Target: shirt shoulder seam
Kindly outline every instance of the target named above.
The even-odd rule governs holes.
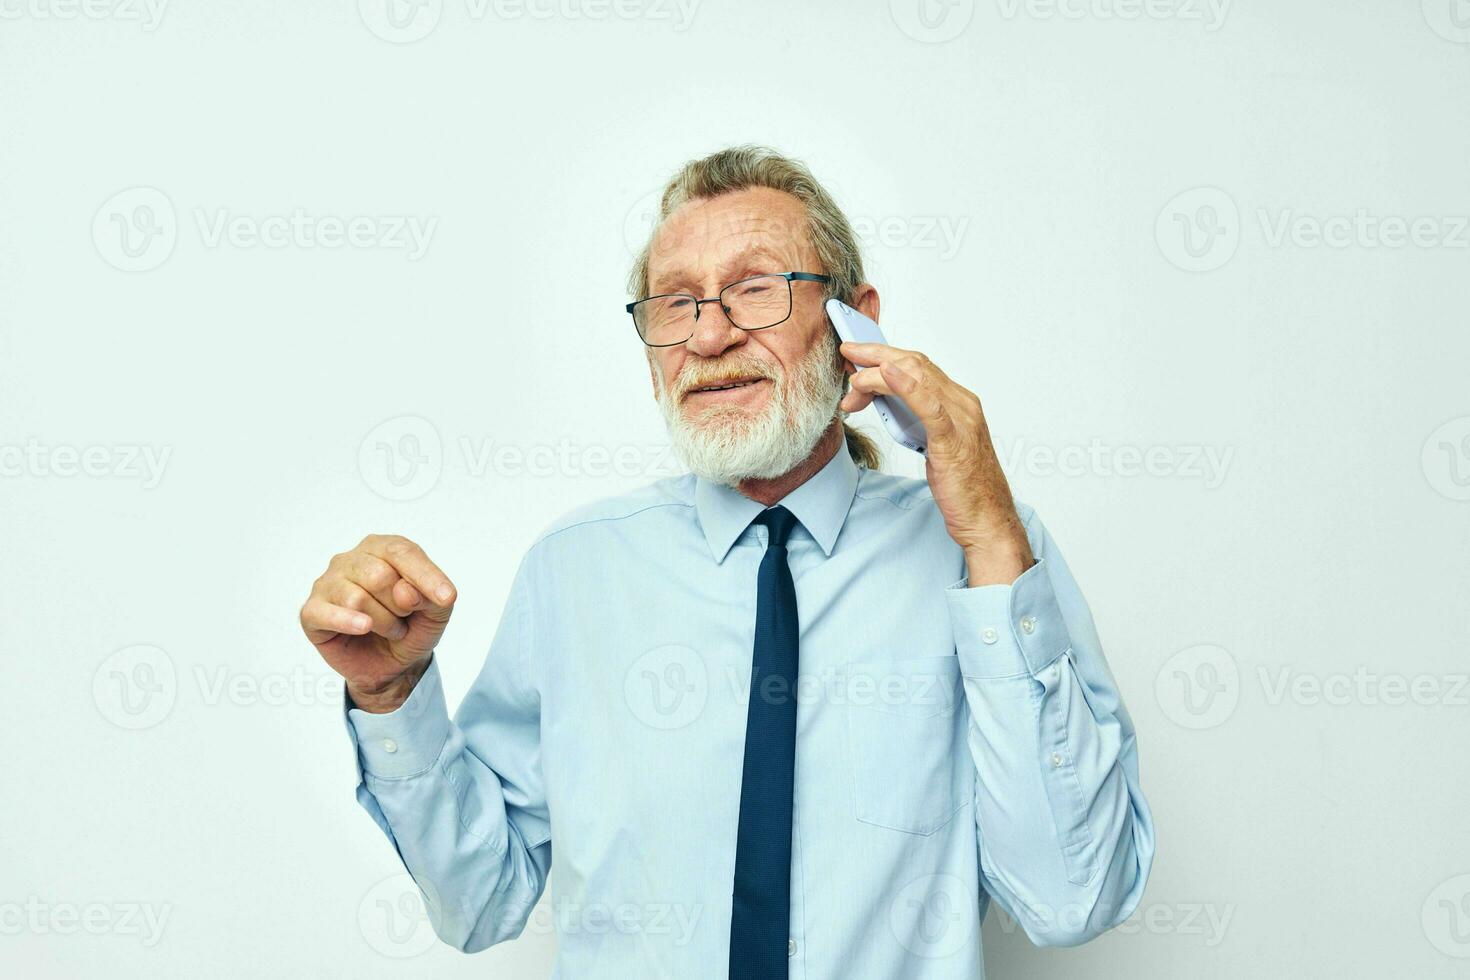
[[[587,525],[631,519],[649,510],[671,507],[693,508],[693,504],[688,502],[673,500],[649,504],[631,512],[599,517],[591,517],[563,526],[554,528],[543,533],[534,544],[539,544],[563,533]]]

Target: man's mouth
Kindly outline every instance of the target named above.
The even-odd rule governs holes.
[[[761,377],[747,377],[745,378],[727,379],[691,388],[686,394],[690,395],[704,393],[729,391],[747,387],[763,382],[768,379]]]

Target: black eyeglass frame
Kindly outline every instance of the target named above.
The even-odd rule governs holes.
[[[786,272],[782,273],[765,273],[747,277],[723,286],[715,298],[701,299],[690,293],[671,293],[654,295],[626,304],[625,310],[633,320],[633,325],[642,343],[649,347],[658,348],[670,347],[685,343],[693,336],[692,328],[689,336],[677,342],[662,344],[650,344],[638,329],[635,308],[642,303],[673,296],[686,296],[694,301],[694,322],[696,327],[702,305],[716,302],[720,304],[730,322],[739,329],[749,332],[773,328],[789,320],[794,308],[794,297],[791,290],[791,282],[806,281],[830,284],[832,280],[831,276],[804,272]],[[730,317],[730,309],[721,298],[726,291],[744,283],[760,278],[784,278],[788,288],[788,312],[786,317],[776,323],[750,328],[741,326]]]

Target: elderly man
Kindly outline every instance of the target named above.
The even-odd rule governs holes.
[[[458,594],[448,578],[413,541],[375,534],[331,561],[301,610],[306,635],[347,684],[347,722],[359,763],[358,799],[396,846],[442,940],[470,952],[519,935],[550,877],[560,977],[953,978],[981,976],[980,922],[993,899],[1040,945],[1080,944],[1124,920],[1138,904],[1154,854],[1154,828],[1139,786],[1134,730],[1106,664],[1086,602],[1039,516],[1013,500],[993,449],[979,399],[920,353],[877,344],[837,344],[823,301],[836,296],[876,320],[880,309],[848,221],[804,165],[761,147],[737,147],[685,165],[664,190],[658,223],[630,278],[630,312],[673,443],[691,473],[579,509],[545,530],[521,561],[485,664],[451,721],[434,658]],[[879,395],[903,400],[922,420],[928,439],[925,481],[878,473],[875,445],[843,420]]]

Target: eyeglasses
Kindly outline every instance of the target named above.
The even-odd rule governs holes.
[[[651,347],[669,347],[684,343],[693,336],[702,305],[718,302],[731,323],[742,330],[751,331],[773,327],[789,319],[792,311],[792,281],[830,283],[831,276],[801,272],[754,275],[730,284],[721,289],[716,298],[702,299],[687,293],[660,294],[627,304],[626,311],[632,316],[636,330],[644,343]]]

